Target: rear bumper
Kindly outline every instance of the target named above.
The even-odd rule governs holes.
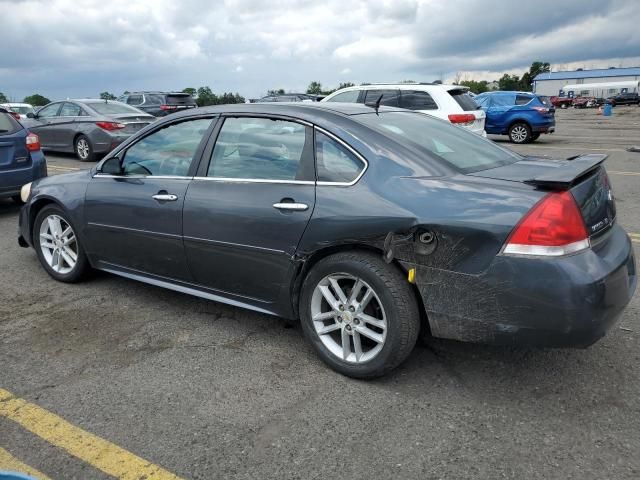
[[[635,260],[630,240],[622,228],[614,225],[604,241],[588,250],[575,255],[553,259],[498,256],[484,275],[471,275],[435,270],[417,266],[416,284],[420,290],[433,336],[475,342],[550,347],[586,347],[600,339],[618,319],[634,293],[637,283]]]
[[[550,120],[540,123],[532,124],[532,131],[535,133],[553,133],[555,130],[555,119],[550,119]]]
[[[7,198],[19,194],[22,186],[33,181],[47,176],[47,167],[45,157],[41,151],[31,153],[31,163],[28,167],[20,168],[4,171],[0,171],[0,198]]]

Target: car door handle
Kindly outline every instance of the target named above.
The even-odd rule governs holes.
[[[171,194],[165,194],[157,194],[152,196],[153,199],[159,201],[175,201],[179,198],[175,195]]]
[[[273,207],[279,210],[304,211],[308,210],[309,206],[307,204],[301,203],[284,202],[282,203],[277,203],[273,204]]]

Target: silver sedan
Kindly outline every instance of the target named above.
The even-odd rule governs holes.
[[[73,153],[82,161],[94,161],[112,150],[130,136],[154,121],[154,117],[121,102],[96,99],[83,99],[54,102],[46,105],[23,121],[24,126],[39,135],[42,149],[46,150]]]

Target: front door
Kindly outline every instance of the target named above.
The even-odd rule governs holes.
[[[37,134],[39,137],[42,148],[56,148],[57,146],[55,138],[55,121],[62,106],[62,102],[56,102],[48,105],[39,110],[36,117],[25,120],[24,125],[31,131]]]
[[[283,119],[260,117],[227,117],[221,127],[208,163],[205,155],[198,175],[189,186],[184,209],[184,243],[189,266],[196,283],[221,292],[264,302],[275,302],[288,284],[292,274],[296,249],[312,214],[315,202],[315,182],[312,129],[299,123]]]
[[[89,184],[86,195],[85,208],[87,245],[91,248],[89,255],[104,268],[112,267],[129,269],[166,278],[187,281],[191,279],[186,263],[182,241],[182,210],[188,186],[194,173],[195,164],[206,141],[212,121],[211,117],[185,120],[164,126],[137,141],[120,154],[120,174],[97,173]]]

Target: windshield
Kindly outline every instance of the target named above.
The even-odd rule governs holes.
[[[11,106],[10,109],[15,112],[21,114],[25,115],[29,113],[34,113],[34,112],[33,108],[25,106]]]
[[[379,132],[400,143],[415,147],[443,161],[464,173],[469,173],[484,170],[514,163],[522,159],[520,155],[503,148],[461,127],[454,126],[446,122],[420,113],[408,112],[385,112],[378,115],[374,113],[356,116],[357,120]]]
[[[111,102],[101,102],[87,103],[88,107],[89,106],[98,113],[104,115],[131,114],[140,114],[141,112],[137,109],[122,103],[110,101]]]

